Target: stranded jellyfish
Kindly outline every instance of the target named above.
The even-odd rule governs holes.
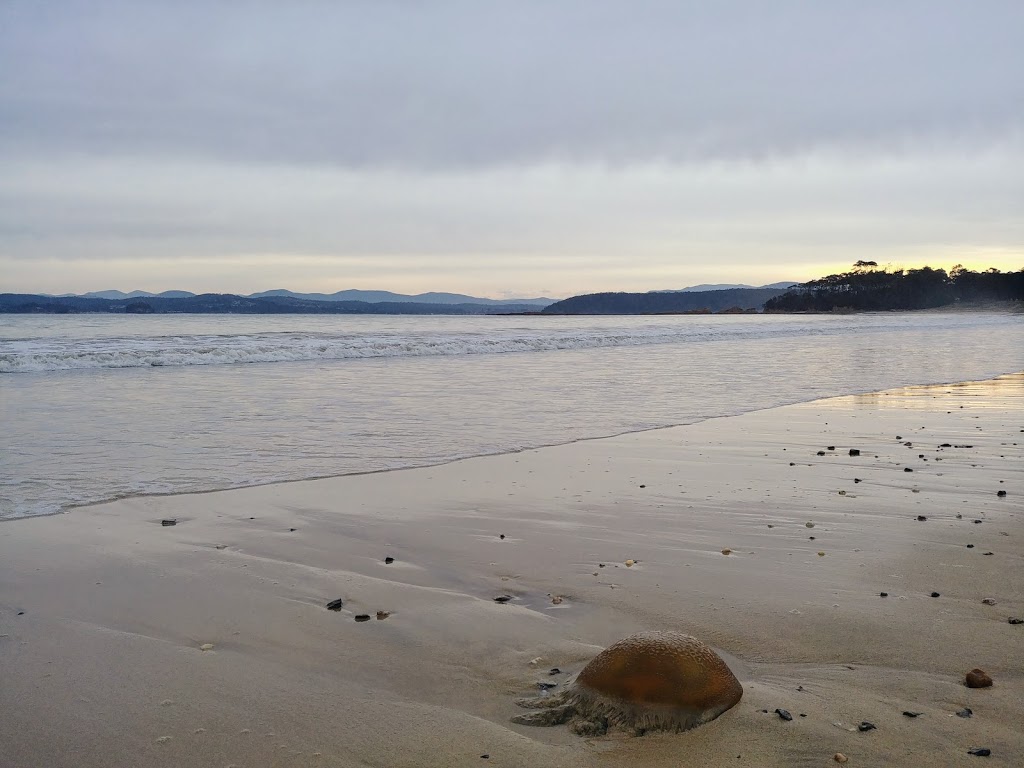
[[[580,735],[599,735],[605,733],[609,726],[617,726],[641,734],[649,730],[684,731],[713,720],[738,702],[743,694],[741,685],[724,661],[709,647],[692,636],[672,631],[655,631],[636,634],[613,644],[591,660],[573,682],[558,694],[516,701],[520,706],[539,710],[514,717],[512,722],[547,727],[568,722],[571,730]]]

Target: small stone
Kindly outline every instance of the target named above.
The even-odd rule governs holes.
[[[781,719],[785,721],[792,721],[793,719],[792,714],[787,710],[778,708],[774,711],[779,717]]]
[[[177,523],[177,519],[161,519],[161,525],[165,527],[175,526]]]
[[[914,472],[913,471],[913,469],[908,467],[906,467],[902,470],[906,473]]]
[[[561,670],[556,667],[549,670],[549,675],[553,675],[552,676],[556,675],[561,674]]]
[[[835,446],[827,446],[827,450],[832,451],[836,450],[835,449]]]
[[[505,538],[505,534],[499,534],[499,538],[502,540],[506,539]]]
[[[815,527],[815,523],[809,521],[805,523],[805,527],[810,529]]]
[[[975,668],[966,674],[965,679],[966,686],[970,688],[981,688],[990,687],[994,684],[991,677],[981,669]]]
[[[372,617],[368,614],[359,614],[354,617],[355,622],[368,622]]]
[[[876,726],[872,723],[868,721],[862,721],[857,727],[859,732],[865,732],[876,729]]]
[[[562,603],[564,599],[563,597],[559,596],[555,595],[557,596],[552,596],[551,601],[552,605],[558,605]]]
[[[823,557],[825,556],[825,552],[824,551],[820,551],[817,553],[819,557]]]
[[[791,462],[790,461],[789,466],[795,466],[795,462]]]
[[[340,611],[343,606],[343,600],[339,598],[331,601],[325,605],[327,609],[333,611]]]
[[[972,709],[966,707],[954,713],[959,717],[966,719],[972,717],[973,713]]]
[[[852,456],[860,456],[860,450],[858,449],[850,449],[849,451],[849,455]]]
[[[624,564],[627,566],[625,567],[631,567],[635,564],[635,560],[631,559],[627,559]]]
[[[199,646],[201,651],[209,651],[214,649],[214,644],[210,643],[205,643]]]
[[[915,718],[919,717],[919,716],[924,713],[912,711],[903,711],[903,715],[909,718]]]
[[[510,601],[514,598],[509,595],[501,595],[493,599],[495,602],[503,604]]]
[[[888,597],[890,593],[886,592],[880,592],[880,597]]]
[[[983,556],[990,556],[994,555],[994,552],[988,551],[983,553]]]
[[[728,548],[723,548],[720,553],[727,556],[732,554],[732,550]]]
[[[929,594],[932,598],[936,598],[940,597],[940,593],[937,592],[933,592]]]
[[[489,754],[483,754],[479,757],[482,759],[489,759]]]
[[[825,454],[825,452],[823,451],[818,451],[817,454],[819,456],[824,456]]]
[[[843,495],[843,496],[847,495],[847,492],[844,490],[839,490],[838,493],[839,495]]]
[[[918,521],[926,521],[928,518],[926,516],[922,515],[918,515],[917,518]]]
[[[545,681],[540,681],[536,683],[537,687],[541,690],[549,690],[555,688],[559,684]]]
[[[1004,490],[1000,490],[998,491],[997,492],[997,496],[1000,497],[1005,497],[1008,493]]]
[[[863,481],[859,478],[854,478],[854,482],[857,483],[859,483]]]
[[[984,598],[982,601],[983,604],[988,605],[994,605],[996,604],[996,600],[992,598]]]
[[[384,620],[388,618],[391,614],[391,612],[381,610],[376,612],[376,620]]]
[[[983,756],[987,757],[991,755],[991,750],[987,748],[973,748],[968,750],[968,755],[979,756]]]
[[[1024,619],[1016,617],[1010,617],[1007,622],[1011,625],[1019,625],[1024,624]]]
[[[974,524],[982,524],[983,521],[980,519],[976,519],[971,522]]]
[[[844,763],[848,762],[849,758],[842,753],[836,753],[833,758],[835,762],[840,763]]]
[[[966,548],[974,548],[975,545],[973,544],[970,544],[966,545]]]
[[[386,564],[392,564],[394,561],[394,557],[389,556],[385,557],[384,562]]]
[[[639,488],[646,488],[646,486],[645,484],[641,484],[640,486],[639,484]]]

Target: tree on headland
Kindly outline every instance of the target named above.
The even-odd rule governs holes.
[[[993,268],[980,273],[965,269],[962,265],[955,265],[948,274],[945,270],[927,267],[905,270],[876,269],[876,262],[857,261],[850,272],[831,275],[805,283],[782,295],[765,302],[765,311],[774,312],[855,310],[865,311],[925,309],[952,305],[958,302],[971,303],[991,301],[1024,301],[1024,270],[1004,273]]]

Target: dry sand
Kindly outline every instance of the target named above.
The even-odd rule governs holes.
[[[164,766],[828,766],[839,751],[854,765],[975,765],[971,746],[993,750],[985,765],[1024,765],[1024,628],[1006,620],[1024,612],[1024,374],[976,384],[914,388],[813,402],[686,426],[426,468],[199,495],[126,499],[60,516],[0,523],[0,766]],[[744,684],[744,700],[716,721],[686,734],[579,738],[565,729],[511,725],[515,697],[535,693],[537,681],[564,682],[604,646],[644,628],[685,630],[722,650]],[[961,681],[972,666],[989,671],[995,687],[970,691]],[[392,615],[360,623],[353,616],[380,610]],[[336,597],[346,602],[340,613],[324,609]],[[791,710],[793,722],[779,720],[775,708]],[[953,715],[966,705],[975,713],[969,720]],[[865,719],[878,728],[856,731]]]

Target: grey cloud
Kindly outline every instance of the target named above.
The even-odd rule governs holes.
[[[384,2],[156,2],[5,2],[0,8],[0,153],[9,157],[68,151],[104,154],[197,156],[243,161],[430,169],[559,161],[619,164],[746,158],[761,159],[831,147],[887,151],[930,141],[974,147],[1020,135],[1024,125],[1023,3],[1017,2],[634,2]]]

